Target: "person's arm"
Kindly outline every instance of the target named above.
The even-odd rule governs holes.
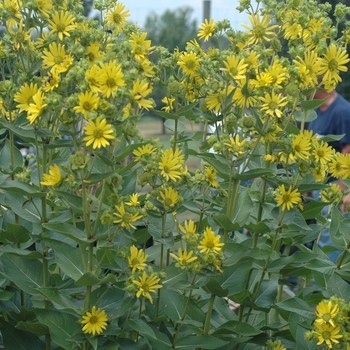
[[[344,195],[343,202],[341,209],[342,212],[347,212],[347,205],[350,204],[350,194],[349,194],[345,196]],[[350,153],[350,144],[344,144],[343,148],[342,149],[342,154],[346,154]],[[348,189],[346,185],[339,179],[338,182],[339,185],[342,190],[345,191]]]

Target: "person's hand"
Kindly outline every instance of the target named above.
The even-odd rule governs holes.
[[[343,198],[343,203],[341,207],[341,211],[344,213],[348,212],[347,207],[350,203],[350,194],[346,195]]]

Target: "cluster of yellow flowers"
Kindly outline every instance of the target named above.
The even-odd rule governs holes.
[[[343,349],[348,350],[350,347],[350,324],[349,320],[350,310],[350,304],[343,299],[336,296],[334,296],[329,299],[323,300],[317,305],[315,313],[317,318],[314,322],[314,330],[307,332],[305,336],[307,340],[317,339],[317,345],[321,346],[324,349]]]

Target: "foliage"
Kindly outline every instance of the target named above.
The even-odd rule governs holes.
[[[349,34],[346,30],[340,38],[329,17],[329,8],[312,1],[293,0],[277,4],[267,0],[262,9],[254,9],[244,0],[238,9],[248,11],[250,23],[244,32],[232,30],[228,21],[203,23],[198,34],[202,39],[227,37],[230,41],[229,49],[209,48],[206,52],[195,39],[188,42],[184,50],[170,50],[152,44],[146,34],[128,21],[128,12],[120,2],[96,1],[95,7],[101,14],[101,23],[83,16],[83,7],[79,1],[32,1],[4,0],[0,8],[0,20],[7,30],[0,43],[0,124],[3,141],[0,153],[0,293],[2,345],[8,349],[254,349],[317,349],[317,341],[305,335],[314,328],[314,307],[324,299],[340,298],[349,303],[349,219],[338,210],[343,194],[339,187],[327,184],[328,175],[348,181],[350,174],[349,156],[336,153],[326,142],[342,137],[336,134],[321,138],[304,129],[305,123],[315,117],[314,109],[324,102],[311,99],[317,88],[333,89],[339,81],[339,72],[346,70]],[[158,140],[142,138],[137,127],[139,119],[150,109],[155,109],[172,133],[170,148],[165,148]],[[298,276],[304,287],[283,294],[287,276]],[[318,247],[317,240],[325,228],[329,228],[335,246]],[[332,330],[332,340],[318,344],[331,349],[336,340],[345,345],[347,334]],[[150,95],[155,86],[163,87],[162,105],[156,106]],[[279,57],[281,37],[289,42],[291,58]],[[334,249],[342,251],[335,266],[325,254]],[[321,199],[308,197],[307,192],[321,189]],[[324,206],[334,207],[325,219],[320,213]],[[340,19],[350,9],[341,7],[336,14]],[[153,51],[159,56],[155,63],[148,60]],[[230,309],[231,301],[240,305],[236,313]],[[289,256],[291,246],[299,247],[299,251]],[[193,159],[201,161],[198,168],[193,167]]]

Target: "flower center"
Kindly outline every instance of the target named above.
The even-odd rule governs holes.
[[[278,104],[277,103],[272,101],[272,102],[269,103],[269,109],[274,111],[275,110],[278,108]]]
[[[258,38],[262,38],[265,34],[265,28],[263,26],[259,25],[258,25],[254,28],[253,32],[255,37]]]
[[[324,331],[323,333],[322,331],[322,336],[324,340],[329,340],[331,336],[331,333],[326,331]]]
[[[94,138],[98,139],[103,137],[104,132],[103,131],[102,129],[98,128],[97,127],[94,131],[93,136],[94,134]]]
[[[192,60],[193,61],[188,61],[186,62],[186,66],[189,70],[190,69],[194,70],[196,67],[196,62]]]
[[[88,111],[90,111],[92,108],[93,107],[91,103],[87,101],[86,100],[83,104],[83,108]]]
[[[238,69],[235,67],[234,67],[229,70],[229,71],[232,76],[234,76],[238,74]]]
[[[208,241],[206,244],[207,248],[213,248],[214,246],[214,242],[212,241]]]
[[[98,318],[95,316],[91,316],[90,321],[91,324],[94,324],[98,322]]]
[[[291,201],[291,198],[289,194],[284,194],[283,197],[283,202],[286,203]]]
[[[64,32],[66,28],[66,25],[62,23],[58,23],[57,25],[56,23],[57,32]]]
[[[329,70],[333,71],[338,69],[338,63],[336,59],[331,59],[328,64]]]
[[[54,56],[54,63],[58,65],[59,64],[61,64],[64,60],[62,56]]]
[[[107,87],[112,88],[114,88],[116,85],[116,83],[114,79],[112,78],[108,78],[106,82]]]
[[[113,16],[113,21],[116,25],[117,24],[121,23],[121,18],[120,14],[116,13],[114,13]]]

